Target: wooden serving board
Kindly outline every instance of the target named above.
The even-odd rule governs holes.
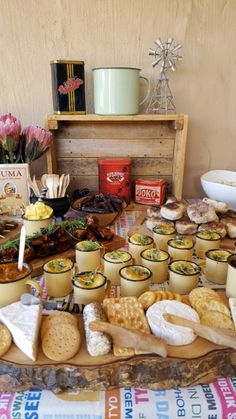
[[[62,253],[58,254],[51,255],[47,257],[38,259],[34,259],[29,263],[33,266],[33,271],[32,275],[33,277],[38,276],[42,274],[42,268],[43,264],[54,258],[58,257],[65,258],[69,258],[73,260],[75,259],[75,248],[71,248],[66,251]],[[125,238],[122,237],[117,235],[114,235],[112,241],[107,241],[102,243],[105,249],[105,251],[111,251],[119,248],[125,245]]]
[[[59,391],[67,388],[96,390],[130,386],[137,386],[152,389],[165,389],[177,386],[186,386],[209,382],[218,377],[234,375],[236,371],[236,351],[231,350],[214,344],[202,338],[197,338],[192,344],[178,347],[168,346],[168,358],[163,359],[156,355],[151,354],[128,357],[116,357],[111,353],[104,356],[92,357],[87,353],[82,321],[82,317],[78,315],[80,332],[82,337],[82,345],[77,355],[62,364],[50,360],[43,354],[40,343],[37,361],[33,362],[13,344],[7,354],[0,359],[0,391],[19,391],[33,387],[50,389],[54,391]]]

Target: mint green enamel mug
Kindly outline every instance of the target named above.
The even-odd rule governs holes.
[[[94,105],[94,110],[95,114],[106,115],[130,115],[139,113],[139,105],[145,102],[145,101],[149,95],[150,88],[148,79],[139,74],[141,70],[139,68],[117,67],[104,67],[102,68],[94,68],[93,70]],[[144,79],[148,88],[145,96],[140,103],[140,79]]]

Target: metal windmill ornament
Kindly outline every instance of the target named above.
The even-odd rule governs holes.
[[[159,38],[155,41],[156,49],[149,49],[149,55],[154,56],[154,60],[152,63],[152,67],[160,66],[160,71],[156,86],[153,95],[152,95],[146,110],[147,113],[159,113],[163,114],[171,113],[175,113],[176,109],[173,100],[173,96],[169,86],[169,81],[166,75],[167,71],[170,69],[175,72],[176,68],[176,62],[183,59],[180,54],[181,44],[175,44],[173,38],[168,38],[166,42],[162,42]]]

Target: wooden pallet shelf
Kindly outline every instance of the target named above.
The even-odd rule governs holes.
[[[71,189],[88,187],[94,192],[98,190],[98,177],[97,158],[104,157],[130,157],[132,161],[132,185],[137,178],[164,178],[168,181],[169,189],[178,199],[182,198],[184,167],[187,137],[188,115],[154,115],[148,114],[112,116],[88,115],[70,115],[55,114],[46,116],[45,127],[54,132],[55,140],[55,146],[47,155],[48,172],[71,173]]]

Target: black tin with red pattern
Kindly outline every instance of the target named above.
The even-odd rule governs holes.
[[[54,112],[60,114],[86,114],[85,89],[84,62],[82,61],[70,61],[56,60],[50,62],[51,68],[52,84],[53,104]]]

